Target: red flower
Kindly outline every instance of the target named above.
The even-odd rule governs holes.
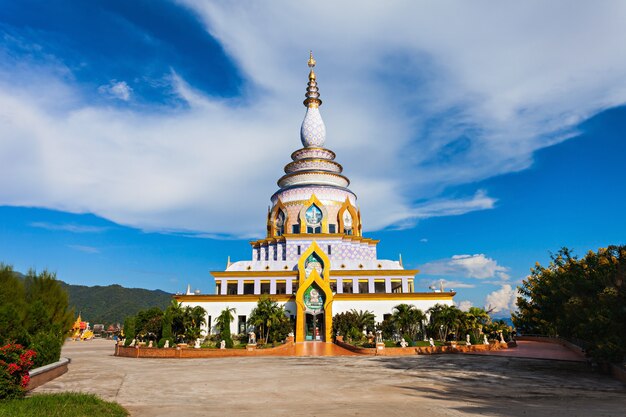
[[[20,370],[21,368],[18,364],[14,363],[10,363],[7,368],[7,369],[10,375]]]
[[[30,378],[28,373],[27,373],[23,375],[21,379],[21,386],[25,388],[26,388],[30,381]]]

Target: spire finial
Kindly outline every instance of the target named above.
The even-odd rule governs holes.
[[[314,66],[315,68],[316,63],[315,59],[313,57],[312,51],[310,51],[310,57],[308,61],[308,65],[311,70]]]
[[[319,107],[322,102],[319,98],[319,90],[317,86],[316,79],[316,75],[313,69],[316,65],[316,61],[313,56],[312,51],[310,51],[310,57],[307,64],[310,69],[309,77],[309,81],[307,87],[307,92],[305,96],[304,105],[307,107]]]

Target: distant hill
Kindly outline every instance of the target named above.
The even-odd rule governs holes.
[[[107,325],[117,323],[122,323],[127,316],[134,315],[141,310],[153,307],[165,308],[171,302],[172,294],[159,290],[151,290],[136,288],[126,288],[116,284],[107,286],[92,286],[72,285],[60,281],[62,285],[68,292],[70,306],[74,308],[76,314],[81,313],[83,320],[89,321],[92,325],[98,323]]]

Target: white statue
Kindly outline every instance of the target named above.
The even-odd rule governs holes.
[[[170,347],[169,342],[169,340],[170,339],[166,340],[164,347],[164,348],[168,348]]]
[[[199,349],[200,349],[201,345],[201,341],[198,337],[195,341],[194,348]]]
[[[118,345],[124,346],[125,344],[126,339],[124,338],[125,339],[120,339],[118,343]]]
[[[483,336],[483,344],[488,345],[489,345],[489,343],[486,335],[484,333]]]
[[[151,340],[150,339],[148,347],[151,348],[153,347],[153,341]]]
[[[431,347],[434,347],[435,345],[433,338],[431,338],[433,337],[429,338],[429,343]]]
[[[249,344],[253,345],[256,344],[256,336],[255,332],[249,332],[248,334],[249,338],[248,343]]]
[[[221,340],[220,345],[220,349],[224,349],[226,348],[226,344],[225,340]]]
[[[377,330],[376,333],[376,343],[383,343],[382,332],[381,330]]]
[[[367,330],[366,326],[363,326],[363,335],[367,336]]]
[[[506,343],[503,337],[503,332],[499,332],[500,338],[500,342],[502,343]]]
[[[294,333],[293,332],[289,332],[288,337],[294,337]]]
[[[129,346],[132,347],[134,347],[136,343],[136,339],[133,339],[130,344]]]
[[[470,336],[468,333],[466,336],[466,344],[467,346],[471,346]]]
[[[400,344],[402,348],[406,348],[408,345],[408,344],[404,338],[403,337],[400,343]]]

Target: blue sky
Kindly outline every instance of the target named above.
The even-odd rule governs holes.
[[[262,235],[267,204],[291,152],[298,148],[308,49],[315,50],[329,147],[335,151],[359,198],[367,235],[381,239],[378,256],[395,260],[401,252],[406,267],[422,269],[415,286],[422,290],[441,278],[458,292],[457,303],[511,309],[516,286],[536,261],[546,263],[550,252],[568,245],[580,254],[605,245],[626,243],[624,167],[626,119],[626,48],[623,43],[625,8],[620,2],[605,2],[602,6],[579,3],[504,2],[496,8],[486,2],[449,6],[400,1],[379,9],[341,7],[320,1],[314,17],[304,5],[276,2],[264,7],[245,2],[230,5],[188,0],[177,2],[16,2],[0,1],[0,260],[20,270],[49,268],[66,282],[90,285],[110,284],[180,291],[188,284],[207,292],[213,288],[207,271],[223,269],[229,255],[235,260],[249,257],[248,239]]]

